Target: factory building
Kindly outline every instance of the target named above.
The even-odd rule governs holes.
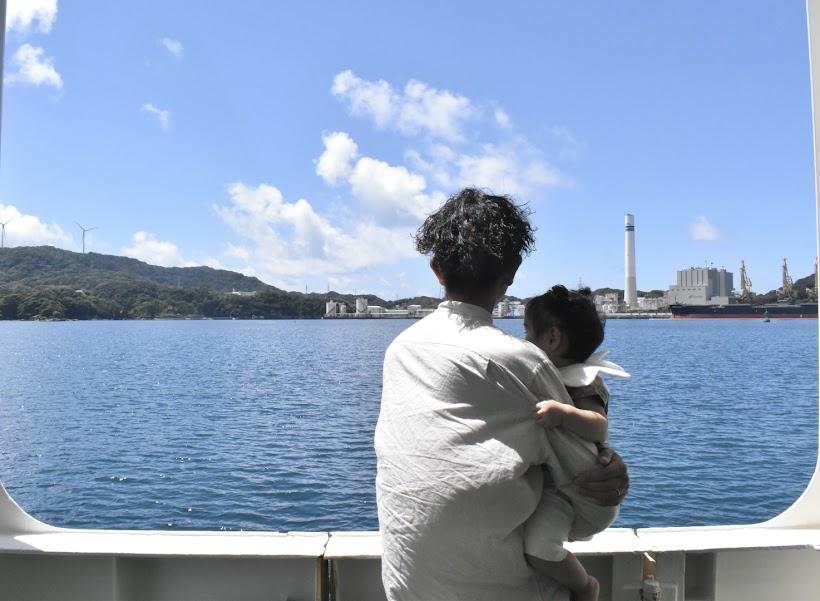
[[[612,292],[610,293],[600,294],[594,296],[593,301],[599,313],[609,314],[610,313],[618,313],[621,309],[621,303],[617,292]]]
[[[417,304],[412,305],[408,305],[407,309],[408,317],[415,318],[421,318],[426,316],[430,314],[436,310],[432,308],[422,308],[422,306]]]
[[[699,268],[691,267],[691,268],[677,271],[677,284],[670,286],[667,297],[668,304],[703,305],[722,305],[729,304],[733,288],[733,274],[725,270],[708,267]]]
[[[492,312],[492,318],[520,318],[524,317],[525,307],[520,301],[512,300],[502,300],[496,304]]]
[[[642,311],[660,311],[667,308],[667,301],[665,297],[638,297],[637,301],[638,303],[638,308]]]
[[[331,316],[342,315],[347,313],[347,307],[346,303],[332,300],[326,301],[326,311],[325,316]]]

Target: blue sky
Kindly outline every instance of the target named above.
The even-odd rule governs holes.
[[[163,265],[203,264],[240,271],[291,290],[371,292],[390,298],[440,292],[425,260],[414,252],[410,236],[426,213],[463,185],[475,185],[528,202],[537,230],[537,251],[526,260],[510,293],[526,297],[559,282],[623,288],[623,218],[635,213],[639,289],[668,288],[677,269],[709,263],[735,271],[744,258],[756,291],[778,287],[783,256],[795,278],[812,273],[815,242],[810,90],[805,10],[803,2],[525,2],[303,3],[176,1],[128,3],[95,1],[9,0],[4,77],[0,213],[9,246],[48,244],[80,251],[80,223],[89,228],[88,250],[126,255]]]

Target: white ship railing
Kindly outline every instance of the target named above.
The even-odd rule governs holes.
[[[380,540],[377,532],[309,532],[287,533],[257,532],[179,532],[64,529],[39,522],[22,510],[0,485],[0,599],[18,601],[82,600],[153,601],[292,600],[383,601],[380,574]],[[820,591],[820,529],[807,527],[779,527],[764,524],[749,526],[721,526],[698,528],[609,529],[589,541],[568,544],[602,582],[602,600],[637,601],[645,552],[654,556],[667,601],[688,601],[812,599],[810,591]]]

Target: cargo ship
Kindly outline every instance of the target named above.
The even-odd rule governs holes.
[[[728,302],[712,304],[694,304],[670,303],[669,310],[673,319],[712,318],[731,318],[760,319],[766,321],[773,319],[818,319],[818,304],[815,300],[820,281],[817,258],[815,262],[815,279],[812,300],[808,302],[799,302],[796,298],[796,289],[788,269],[787,261],[784,257],[782,268],[782,286],[777,290],[778,302],[754,304],[748,301],[752,299],[751,281],[746,270],[745,262],[741,259],[740,268],[741,291],[739,296],[724,297]],[[681,283],[679,271],[679,285]]]
[[[794,304],[778,303],[771,303],[756,305],[745,303],[724,305],[687,305],[675,304],[668,306],[673,319],[712,318],[753,318],[762,320],[766,318],[775,319],[818,319],[818,303],[798,303]]]

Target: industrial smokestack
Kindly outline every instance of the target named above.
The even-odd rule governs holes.
[[[625,214],[625,284],[624,303],[628,309],[637,309],[637,304],[636,270],[635,261],[635,235],[634,216],[631,214]]]

